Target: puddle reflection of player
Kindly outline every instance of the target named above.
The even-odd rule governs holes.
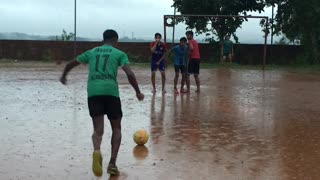
[[[175,97],[174,102],[174,112],[173,123],[172,127],[174,127],[174,133],[170,136],[170,140],[175,143],[172,144],[175,148],[176,151],[180,151],[183,149],[198,149],[200,140],[200,123],[201,119],[200,110],[200,94],[195,97],[190,97],[190,94],[186,94],[184,95]]]
[[[153,94],[151,102],[151,111],[150,115],[151,123],[151,135],[152,133],[151,139],[153,140],[154,144],[158,144],[160,140],[159,139],[160,137],[163,133],[163,124],[165,108],[165,96],[162,96],[161,99],[161,105],[160,110],[158,113],[156,110],[156,98],[155,94]]]

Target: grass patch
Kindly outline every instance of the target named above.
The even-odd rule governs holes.
[[[320,64],[316,64],[318,65],[267,65],[265,66],[265,70],[279,70],[283,71],[307,73],[312,72],[320,72]],[[224,65],[220,64],[216,64],[202,63],[200,66],[201,69],[206,69],[225,68],[234,69],[253,70],[262,70],[264,66],[260,65],[242,65],[234,63],[232,64],[226,64]]]
[[[42,67],[47,68],[53,67],[57,67],[56,62],[45,59],[42,61],[17,60],[7,59],[0,59],[0,68],[17,68],[19,67],[23,68]],[[318,65],[267,65],[264,70],[276,70],[292,72],[303,73],[320,73],[320,64],[316,64]],[[201,63],[200,66],[201,69],[216,69],[223,68],[232,69],[255,70],[262,70],[263,66],[261,65],[241,65],[236,63],[230,64],[227,63],[223,65],[218,63]],[[131,60],[130,65],[134,67],[146,68],[150,68],[150,62],[142,62],[132,61]],[[171,69],[175,66],[170,62],[170,64],[168,64],[167,68]]]
[[[268,65],[266,69],[269,70],[280,70],[292,72],[305,73],[314,73],[312,72],[320,73],[320,64],[316,64],[318,65]]]

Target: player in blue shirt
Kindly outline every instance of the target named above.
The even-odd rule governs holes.
[[[173,47],[173,48],[169,51],[174,53],[174,66],[175,70],[174,87],[174,91],[177,95],[179,92],[177,89],[177,85],[179,77],[179,72],[180,72],[182,77],[181,81],[181,85],[180,92],[184,93],[184,89],[183,88],[185,84],[186,76],[185,58],[188,52],[187,39],[184,37],[183,36],[180,40],[180,44]]]

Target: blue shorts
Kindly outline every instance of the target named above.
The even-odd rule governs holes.
[[[163,59],[158,66],[157,63],[156,65],[157,61],[152,61],[151,64],[151,70],[152,72],[157,71],[157,69],[160,71],[165,71],[165,64]]]

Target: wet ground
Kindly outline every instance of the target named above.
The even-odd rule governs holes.
[[[172,92],[173,86],[173,70],[169,69],[167,79],[167,94],[162,96],[159,85],[157,93],[152,95],[149,78],[150,74],[148,69],[135,67],[135,71],[146,100],[138,102],[123,73],[119,70],[119,84],[124,115],[123,122],[123,139],[118,158],[118,165],[122,175],[110,179],[145,180],[283,180],[291,179],[304,180],[320,180],[320,73],[294,73],[275,70],[271,71],[222,69],[213,69],[201,70],[201,94],[193,93],[196,87],[192,86],[192,94],[175,96]],[[96,178],[91,171],[91,163],[92,145],[91,141],[92,125],[88,114],[86,98],[86,67],[80,67],[71,72],[68,86],[61,85],[58,81],[62,67],[54,66],[36,66],[32,68],[0,68],[0,180],[68,179],[72,180],[109,179],[106,172],[102,178]],[[142,128],[150,132],[150,138],[145,147],[136,147],[132,139],[133,132]],[[105,169],[110,155],[110,127],[107,123],[102,148]],[[160,85],[159,73],[156,78]],[[194,80],[190,79],[193,86]]]

